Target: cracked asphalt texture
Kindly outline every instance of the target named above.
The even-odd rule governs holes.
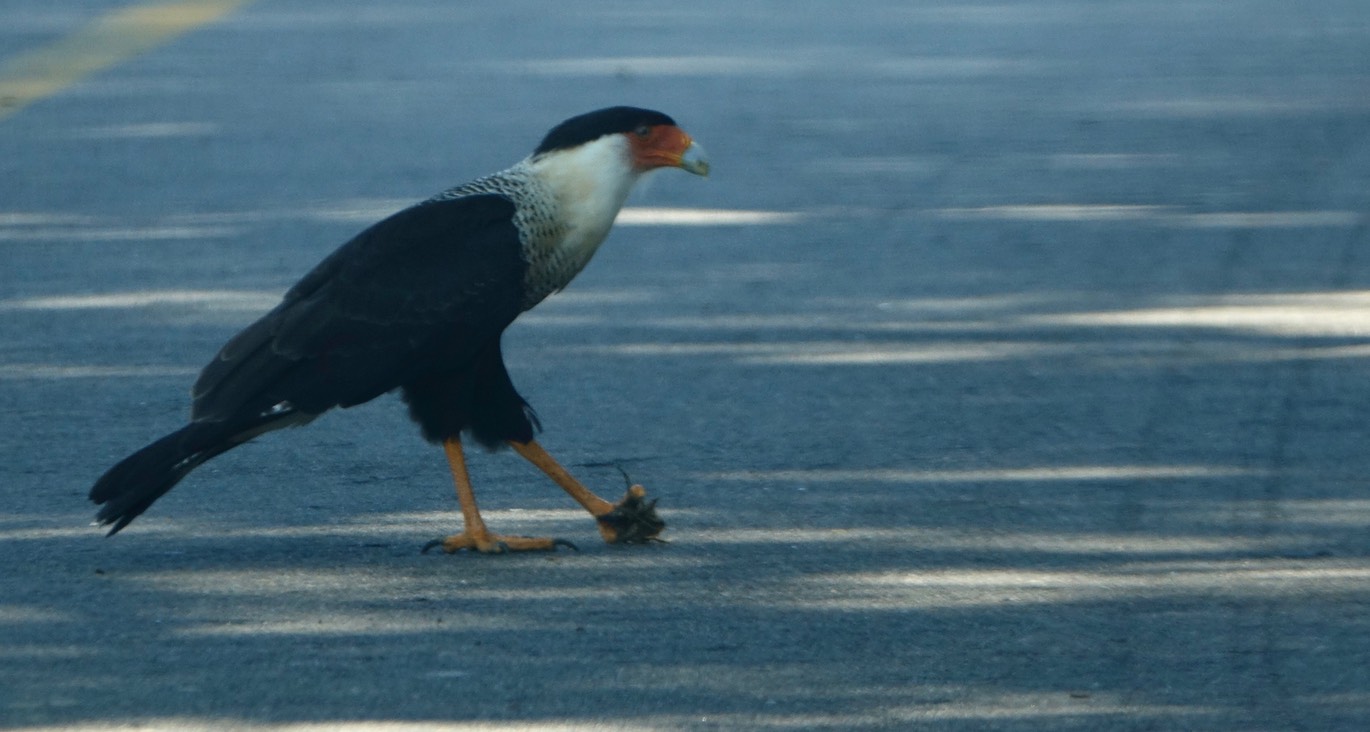
[[[1370,6],[1359,0],[694,3],[669,6],[609,3],[263,0],[0,119],[0,725],[7,729],[1360,730],[1370,725],[1370,550],[1365,408],[1370,391]],[[373,219],[439,190],[516,162],[559,119],[619,102],[668,111],[710,151],[712,178],[658,173],[581,278],[511,328],[505,346],[514,379],[548,426],[542,443],[603,495],[619,495],[625,472],[659,499],[671,544],[612,548],[555,486],[510,453],[472,456],[477,493],[498,531],[565,536],[583,551],[496,557],[418,553],[460,521],[443,460],[388,397],[261,440],[209,463],[113,540],[89,525],[88,485],[115,460],[182,423],[197,368],[316,261]],[[7,0],[0,29],[0,60],[56,41],[124,2]]]

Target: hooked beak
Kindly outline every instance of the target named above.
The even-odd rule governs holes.
[[[708,176],[710,167],[702,147],[698,144],[692,141],[681,155],[678,167],[688,172],[702,176]]]

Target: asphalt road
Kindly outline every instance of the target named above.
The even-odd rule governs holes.
[[[18,60],[53,48],[78,74],[0,112],[0,725],[7,729],[896,730],[1361,730],[1370,726],[1370,549],[1365,407],[1370,394],[1370,6],[1362,0],[675,3],[258,0],[154,42],[90,41],[91,23],[130,2],[0,2],[0,89]],[[113,540],[90,526],[89,483],[118,458],[182,423],[194,374],[219,346],[339,242],[387,211],[520,159],[555,121],[618,102],[666,110],[710,150],[712,178],[658,174],[581,279],[510,329],[505,350],[515,379],[548,426],[542,442],[603,494],[621,490],[616,463],[659,498],[671,544],[623,548],[597,544],[593,524],[541,475],[509,453],[474,457],[476,488],[497,530],[565,536],[583,551],[502,557],[418,554],[423,542],[459,527],[445,463],[389,397],[259,441],[208,464]],[[116,50],[83,72],[78,56]]]

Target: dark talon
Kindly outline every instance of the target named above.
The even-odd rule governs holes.
[[[421,554],[426,554],[433,548],[436,546],[440,546],[444,543],[444,539],[440,538],[429,541],[421,548]]]
[[[553,540],[553,551],[558,546],[564,546],[574,551],[579,552],[578,546],[568,540],[557,538]]]

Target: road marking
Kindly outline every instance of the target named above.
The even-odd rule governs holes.
[[[182,34],[215,21],[252,0],[184,0],[177,2],[143,3],[108,13],[78,31],[51,44],[0,62],[0,120],[7,118],[34,101],[53,95],[78,82],[85,77],[152,49]]]

